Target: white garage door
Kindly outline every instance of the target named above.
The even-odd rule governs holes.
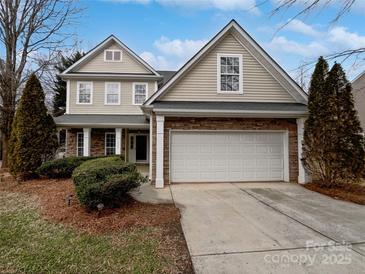
[[[171,179],[172,182],[214,182],[237,181],[280,181],[284,180],[284,133],[280,132],[221,132],[213,131],[209,132],[199,131],[173,131],[171,135],[170,165]]]

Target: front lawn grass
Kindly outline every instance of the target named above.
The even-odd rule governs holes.
[[[50,223],[42,219],[37,210],[37,198],[22,193],[0,192],[0,272],[27,273],[158,273],[165,272],[168,262],[158,256],[158,243],[154,236],[154,228],[140,228],[111,233],[107,235],[91,235],[84,232],[79,232],[65,228],[61,225]]]

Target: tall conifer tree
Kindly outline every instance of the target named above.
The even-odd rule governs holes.
[[[21,179],[27,179],[33,177],[37,168],[41,165],[43,161],[47,160],[52,157],[57,147],[57,143],[56,127],[52,117],[47,112],[44,100],[45,100],[44,93],[41,84],[35,74],[32,74],[28,80],[25,87],[17,109],[15,117],[13,122],[11,136],[9,144],[9,167],[11,173]]]
[[[304,131],[303,150],[303,162],[306,168],[313,178],[322,179],[324,171],[324,159],[325,149],[323,146],[323,136],[325,132],[325,112],[324,108],[326,103],[323,97],[325,87],[325,83],[328,73],[328,65],[326,61],[323,57],[320,57],[317,63],[310,82],[308,101],[308,109],[309,115],[305,123]]]

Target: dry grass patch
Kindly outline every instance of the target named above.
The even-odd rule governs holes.
[[[332,198],[351,202],[362,205],[365,205],[365,185],[364,183],[354,184],[345,184],[336,186],[329,188],[324,187],[314,183],[308,183],[310,184],[305,184],[304,187],[310,190],[315,191],[328,196],[332,197]]]

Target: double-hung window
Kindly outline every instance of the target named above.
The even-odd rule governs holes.
[[[114,155],[116,152],[116,136],[115,132],[108,132],[106,133],[105,134],[105,155]]]
[[[136,105],[142,105],[145,101],[147,99],[148,93],[147,94],[148,84],[146,83],[134,83],[133,86],[133,104]]]
[[[120,83],[118,82],[106,82],[105,85],[105,104],[110,105],[119,105],[120,103]]]
[[[218,93],[242,93],[242,54],[217,54],[218,76],[218,80],[217,85],[218,89]]]
[[[105,50],[104,53],[104,61],[107,62],[121,62],[122,60],[122,51],[120,50]]]
[[[77,135],[76,146],[77,144],[77,156],[83,156],[84,154],[84,136],[83,132],[78,132]]]
[[[80,104],[92,104],[92,100],[93,86],[92,82],[77,82],[77,103]]]

